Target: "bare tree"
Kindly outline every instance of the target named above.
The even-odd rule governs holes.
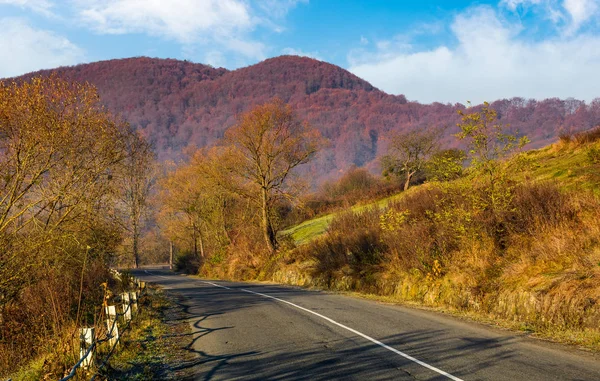
[[[149,144],[141,137],[135,133],[131,133],[126,140],[126,151],[127,155],[122,167],[122,172],[119,179],[121,184],[122,190],[123,200],[127,214],[126,218],[128,222],[126,225],[132,240],[132,252],[134,263],[134,267],[138,268],[140,263],[139,240],[141,233],[143,218],[147,211],[148,207],[148,199],[156,178],[154,174],[154,154]]]
[[[404,188],[405,192],[409,188],[411,180],[415,174],[424,169],[427,161],[438,148],[441,130],[433,129],[417,130],[399,133],[391,137],[391,142],[388,154],[382,157],[381,162],[384,175],[394,175],[400,177],[404,177]]]
[[[224,162],[227,172],[234,176],[232,184],[242,184],[246,187],[238,188],[237,192],[257,203],[260,213],[260,218],[265,242],[269,251],[273,253],[277,247],[276,233],[272,221],[273,207],[278,197],[287,195],[286,181],[295,168],[313,158],[322,142],[319,132],[297,118],[289,106],[277,98],[271,102],[256,107],[240,116],[237,124],[227,131],[225,140],[228,144],[227,156]]]

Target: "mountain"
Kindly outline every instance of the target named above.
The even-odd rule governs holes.
[[[143,57],[104,61],[31,73],[20,78],[24,79],[54,73],[67,79],[95,84],[106,107],[133,125],[152,142],[161,160],[180,158],[182,150],[190,144],[199,147],[214,144],[234,122],[237,114],[277,96],[292,105],[299,115],[321,131],[332,142],[308,168],[320,180],[337,175],[353,165],[377,169],[376,157],[386,152],[388,135],[395,131],[432,126],[448,126],[445,140],[447,145],[457,145],[451,134],[456,133],[457,110],[465,107],[460,104],[423,104],[408,101],[404,95],[391,95],[377,89],[366,81],[335,65],[305,57],[281,56],[233,71],[184,61]],[[514,98],[492,102],[492,107],[498,111],[502,122],[521,134],[527,134],[532,141],[531,147],[538,147],[553,141],[561,131],[584,130],[600,124],[600,98],[589,104],[573,99],[562,100],[554,98],[541,101]]]

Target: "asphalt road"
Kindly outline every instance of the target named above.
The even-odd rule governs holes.
[[[198,354],[194,364],[198,380],[505,380],[547,381],[552,380],[600,380],[600,357],[568,347],[544,342],[506,331],[432,312],[288,286],[212,281],[178,275],[159,268],[133,271],[140,279],[155,283],[178,294],[189,316],[193,331],[191,349]]]

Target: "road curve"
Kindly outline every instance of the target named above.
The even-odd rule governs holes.
[[[191,348],[198,356],[194,364],[198,380],[464,380],[525,380],[530,381],[569,380],[600,381],[600,357],[571,348],[528,338],[522,335],[477,324],[437,313],[328,293],[285,286],[204,280],[154,268],[133,271],[134,275],[146,281],[155,283],[179,295],[190,318],[193,332]]]

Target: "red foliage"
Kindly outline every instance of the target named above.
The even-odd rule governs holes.
[[[119,114],[144,134],[152,143],[161,159],[178,158],[185,147],[189,145],[200,147],[213,144],[235,121],[235,116],[254,105],[266,102],[276,96],[291,104],[299,113],[332,142],[307,169],[318,180],[337,176],[352,165],[365,166],[372,169],[377,168],[376,157],[386,152],[388,135],[393,131],[439,126],[449,126],[444,142],[451,147],[457,144],[453,137],[458,119],[456,110],[465,106],[436,103],[426,105],[407,101],[405,97],[386,94],[342,68],[317,60],[292,56],[282,56],[264,61],[252,66],[232,71],[189,62],[167,59],[135,58],[105,61],[55,69],[59,75],[78,81],[87,81],[97,86],[103,102],[113,112]],[[498,111],[502,123],[510,125],[512,129],[529,136],[533,147],[539,147],[555,140],[560,130],[580,131],[600,124],[600,99],[587,104],[573,99],[561,100],[554,98],[541,101],[514,98],[493,102],[491,107]],[[27,78],[39,74],[48,75],[50,70],[23,76]]]

